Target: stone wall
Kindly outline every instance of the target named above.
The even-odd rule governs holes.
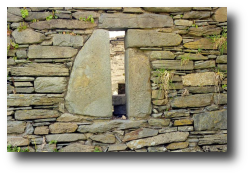
[[[30,152],[146,152],[227,152],[227,147],[227,30],[227,9],[215,7],[159,7],[133,8],[123,7],[38,7],[22,8],[10,7],[7,11],[7,51],[7,144],[24,148],[28,147]],[[127,118],[117,119],[112,119],[112,93],[110,61],[110,45],[108,30],[126,30],[125,43],[125,65]],[[21,9],[28,10],[28,16],[22,17]]]

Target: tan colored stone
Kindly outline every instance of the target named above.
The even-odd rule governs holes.
[[[168,51],[146,51],[145,53],[149,56],[150,60],[159,59],[159,60],[164,59],[162,60],[167,59],[174,59],[175,57],[175,56],[172,52]]]
[[[47,135],[45,136],[48,143],[49,142],[53,140],[56,140],[58,142],[72,142],[81,140],[85,140],[87,139],[85,135],[81,133],[67,133],[63,134],[53,134]]]
[[[62,149],[59,150],[59,152],[94,152],[94,148],[95,148],[94,146],[84,145],[83,145],[80,143],[71,143],[71,144],[67,146],[62,148]]]
[[[170,119],[149,119],[148,121],[149,125],[154,126],[169,126],[170,122]]]
[[[217,9],[214,15],[213,14],[213,19],[218,22],[223,22],[227,21],[227,7],[222,7],[218,9]]]
[[[7,133],[10,134],[14,133],[18,133],[21,134],[19,133],[24,133],[26,126],[26,122],[18,121],[7,121]]]
[[[187,34],[194,36],[212,35],[219,35],[221,33],[222,29],[220,27],[212,26],[204,26],[206,27],[201,27],[195,28],[197,27],[192,27],[189,29],[189,33]]]
[[[115,143],[115,137],[113,134],[109,134],[101,135],[103,134],[99,135],[93,135],[89,138],[91,139],[98,142],[107,143]]]
[[[58,111],[54,110],[47,110],[37,109],[33,109],[31,110],[19,110],[15,112],[15,119],[19,120],[36,119],[37,119],[54,118],[59,116],[59,115]]]
[[[203,38],[198,40],[197,41],[185,43],[184,46],[185,48],[192,49],[214,49],[215,47],[215,46],[211,39],[207,38]]]
[[[175,25],[180,26],[192,26],[193,22],[194,21],[184,20],[176,20],[174,21]]]
[[[169,143],[181,141],[185,141],[187,138],[189,134],[188,132],[170,132],[172,133],[168,133],[162,134],[152,137],[149,138],[136,140],[128,142],[127,145],[130,149],[138,149],[147,146],[154,146]]]
[[[168,101],[167,99],[164,99],[160,100],[154,100],[151,102],[155,105],[165,105],[169,102]]]
[[[209,58],[206,56],[202,56],[204,55],[197,53],[199,54],[194,54],[186,53],[183,55],[181,55],[176,58],[179,59],[184,59],[185,58],[191,60],[206,60]]]
[[[127,146],[126,144],[116,144],[114,145],[109,145],[108,151],[119,151],[126,150]]]
[[[28,139],[21,137],[7,137],[7,143],[8,145],[17,146],[26,146],[30,144],[28,143],[30,143]]]
[[[152,99],[160,99],[158,100],[164,99],[164,91],[162,90],[152,90]]]
[[[158,133],[158,131],[153,129],[145,128],[141,128],[139,129],[138,129],[134,131],[127,133],[125,135],[123,139],[123,142],[126,142],[132,140],[136,140],[136,139],[148,137],[157,135]]]
[[[41,127],[36,127],[34,131],[34,134],[39,135],[45,135],[49,133],[49,129],[48,126],[39,126]]]
[[[212,68],[216,66],[215,64],[215,60],[209,60],[207,61],[196,61],[194,67],[194,69],[203,69]]]
[[[14,37],[16,43],[21,44],[29,44],[40,43],[45,39],[45,35],[38,32],[36,32],[33,30],[28,28],[24,30],[19,32],[17,28],[16,30],[12,32],[12,36]]]
[[[182,75],[183,85],[186,86],[201,86],[210,85],[214,85],[216,84],[215,77],[215,73],[213,72],[206,72],[204,73],[194,73],[183,76]]]
[[[189,61],[187,64],[183,65],[181,64],[181,60],[156,60],[151,62],[152,64],[153,69],[158,69],[175,70],[193,70],[194,67],[193,62],[194,61]]]
[[[50,132],[53,133],[64,133],[75,132],[78,127],[78,125],[74,123],[63,123],[57,122],[49,126]]]
[[[161,12],[163,13],[167,12],[165,13],[176,12],[184,12],[189,11],[193,8],[191,7],[143,7],[143,9],[147,10],[145,11],[156,12],[161,13]]]
[[[58,116],[57,121],[62,122],[84,122],[89,118],[85,116],[75,115],[69,113],[66,113],[62,114],[59,118]]]
[[[190,19],[188,18],[194,19],[198,19],[209,18],[211,13],[210,11],[191,11],[189,12],[185,12],[182,18],[185,19]]]
[[[169,144],[166,148],[169,150],[181,149],[186,148],[188,147],[189,143],[187,142],[179,142],[177,143],[173,143]]]
[[[180,120],[175,120],[174,122],[174,126],[178,126],[187,125],[192,125],[193,123],[193,119],[178,119]]]
[[[143,10],[139,7],[123,7],[123,13],[143,13]]]
[[[171,103],[171,106],[174,107],[179,108],[194,107],[198,107],[207,106],[211,105],[213,97],[213,95],[211,94],[198,94],[196,95],[192,95],[181,97],[175,97]]]

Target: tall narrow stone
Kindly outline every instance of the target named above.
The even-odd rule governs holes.
[[[99,29],[95,30],[90,38],[79,52],[75,60],[69,82],[67,94],[65,99],[66,101],[66,107],[70,113],[85,115],[101,117],[112,117],[112,99],[111,76],[110,60],[109,45],[109,33],[105,30]]]
[[[145,117],[150,115],[151,111],[151,95],[150,74],[150,65],[148,57],[140,51],[135,49],[130,49],[130,48],[126,50],[125,68],[126,78],[126,94],[127,102],[126,106],[127,110],[127,115],[130,117]]]

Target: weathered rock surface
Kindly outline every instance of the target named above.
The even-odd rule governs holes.
[[[145,128],[142,128],[138,129],[134,131],[130,132],[126,134],[125,135],[123,139],[123,142],[126,142],[132,140],[136,140],[136,139],[148,137],[157,135],[158,133],[158,131],[153,129]]]
[[[214,86],[206,86],[202,87],[185,87],[190,93],[197,94],[204,94],[218,92],[222,91],[222,88],[219,89]]]
[[[192,27],[189,29],[189,33],[187,34],[194,36],[212,35],[219,35],[221,33],[222,29],[220,27],[212,26],[203,26],[205,27],[201,27],[195,28],[197,27]]]
[[[7,22],[19,22],[23,21],[23,18],[21,17],[8,12],[7,13]]]
[[[87,133],[85,132],[96,133],[100,132],[99,133],[108,131],[114,128],[125,129],[133,128],[137,128],[141,126],[147,122],[146,120],[135,121],[125,120],[112,120],[114,121],[99,123],[95,123],[91,125],[83,125],[79,126],[77,131],[80,132]]]
[[[193,8],[191,7],[143,7],[144,10],[152,12],[156,12],[160,13],[163,12],[161,13],[167,12],[165,13],[176,12],[184,12],[189,11]]]
[[[83,145],[79,143],[73,143],[59,150],[59,152],[94,152],[94,146],[84,145]]]
[[[72,7],[75,9],[91,10],[112,10],[110,11],[115,10],[122,10],[122,7]]]
[[[63,113],[59,118],[58,116],[57,121],[64,122],[85,122],[86,120],[86,116],[76,115],[75,115],[68,113]]]
[[[160,99],[158,100],[164,99],[164,91],[162,90],[152,90],[152,99]]]
[[[222,104],[227,104],[227,94],[214,94],[214,100],[215,104],[224,105]]]
[[[227,145],[212,145],[210,146],[204,146],[201,148],[205,151],[203,152],[227,152]]]
[[[216,60],[216,63],[227,63],[227,55],[220,55],[222,56],[218,56]]]
[[[33,94],[11,94],[7,96],[7,105],[10,106],[22,106],[39,105],[49,105],[58,104],[58,103],[63,101],[63,98],[60,96],[55,95]]]
[[[125,85],[126,85],[126,100],[127,115],[130,117],[145,117],[150,115],[151,113],[151,95],[150,74],[150,65],[148,57],[140,51],[139,51],[135,49],[127,49],[125,55],[126,53],[125,65],[126,81]]]
[[[169,144],[166,148],[169,150],[181,149],[186,148],[188,147],[189,143],[187,142],[179,142],[177,143],[173,143]]]
[[[33,46],[29,46],[29,50],[28,55],[29,58],[69,58],[75,56],[77,53],[78,52],[77,49],[74,49],[70,47],[65,47],[51,46],[47,46],[31,45]]]
[[[175,20],[174,22],[176,26],[192,26],[193,22],[193,21],[186,20],[180,19],[182,20]]]
[[[50,131],[50,133],[66,133],[75,132],[78,127],[79,126],[75,123],[65,123],[57,122],[53,124],[52,123],[49,127]]]
[[[36,92],[53,93],[61,93],[65,91],[67,83],[67,79],[64,77],[38,77],[34,82],[34,87]]]
[[[45,20],[46,18],[47,17],[53,14],[51,13],[53,12],[29,12],[29,14],[25,19],[25,21],[32,21],[33,19],[40,20]]]
[[[108,151],[121,151],[126,149],[127,147],[127,145],[125,144],[117,144],[113,145],[110,145]]]
[[[45,136],[48,143],[49,142],[53,140],[56,140],[58,142],[70,142],[82,140],[86,140],[87,139],[85,135],[84,134],[76,133],[69,133],[65,134],[55,134],[47,135]]]
[[[17,7],[8,7],[7,12],[12,13],[10,14],[16,15],[21,17],[22,16],[21,12],[21,8]]]
[[[133,47],[151,47],[170,46],[175,46],[180,44],[182,40],[182,38],[180,35],[172,33],[166,33],[158,32],[155,30],[141,30],[129,29],[127,32],[125,39],[125,46],[126,48]]]
[[[39,135],[45,135],[49,133],[49,129],[48,126],[39,126],[41,127],[36,127],[34,131],[34,134]]]
[[[8,145],[17,146],[25,146],[30,144],[28,143],[30,143],[28,139],[21,137],[7,137],[7,143]]]
[[[16,43],[21,44],[29,44],[40,43],[45,39],[45,35],[28,28],[24,30],[19,32],[16,28],[16,30],[12,32],[12,36],[14,37]]]
[[[148,147],[148,152],[165,152],[168,150],[166,148],[161,146],[162,147]]]
[[[139,15],[135,14],[115,13],[114,14],[102,13],[99,19],[99,23],[98,27],[101,28],[118,29],[137,28],[146,28],[165,27],[169,27],[173,26],[173,19],[169,16],[157,14],[152,14],[148,13]]]
[[[227,134],[222,134],[218,135],[212,135],[204,136],[204,138],[200,138],[198,144],[199,145],[205,145],[220,144],[226,144],[227,142]]]
[[[89,22],[81,21],[77,20],[73,20],[57,19],[51,19],[53,20],[45,21],[40,21],[35,23],[31,23],[30,26],[32,28],[41,30],[46,29],[81,29],[92,28],[97,26],[97,24]]]
[[[187,125],[192,125],[193,123],[193,119],[186,118],[188,119],[183,119],[175,120],[174,122],[174,126],[178,126]]]
[[[181,61],[179,60],[156,60],[151,62],[152,64],[153,69],[165,69],[170,70],[168,69],[173,70],[193,70],[194,66],[193,65],[193,61],[189,61],[187,64],[183,65],[181,65]]]
[[[218,22],[223,22],[227,21],[227,7],[222,7],[218,9],[217,9],[214,15],[213,14],[213,19]]]
[[[16,82],[14,83],[15,87],[29,87],[34,85],[30,82]]]
[[[174,59],[175,57],[175,56],[172,52],[168,51],[149,51],[144,53],[147,54],[149,56],[150,60],[158,59],[162,60],[161,59],[165,60],[163,59]]]
[[[139,7],[123,7],[123,13],[143,13],[143,10]]]
[[[47,7],[30,7],[32,11],[43,11],[49,8]]]
[[[99,29],[95,30],[89,40],[85,43],[84,47],[80,50],[75,60],[71,75],[69,81],[67,94],[65,99],[65,103],[66,107],[70,113],[102,117],[112,117],[112,98],[111,77],[111,73],[109,43],[109,33],[105,30]]]
[[[206,56],[201,55],[203,54],[193,54],[187,53],[189,54],[185,53],[184,55],[181,55],[177,57],[177,59],[188,58],[186,59],[193,60],[206,60],[209,58]]]
[[[192,126],[178,126],[178,131],[185,131],[186,132],[195,130],[194,129],[194,127]]]
[[[182,18],[185,19],[190,19],[188,18],[197,19],[209,18],[211,13],[210,11],[191,11],[189,12],[185,12]]]
[[[215,49],[215,46],[211,39],[207,38],[203,38],[198,40],[197,41],[185,43],[183,46],[186,48],[193,49]]]
[[[107,143],[115,143],[115,136],[112,134],[104,134],[106,135],[100,134],[102,135],[93,135],[89,138],[91,139],[98,142]]]
[[[10,134],[14,133],[18,133],[21,134],[19,133],[24,133],[26,126],[26,122],[18,121],[7,121],[7,133]]]
[[[69,70],[65,65],[61,64],[57,64],[41,63],[32,63],[28,64],[27,64],[17,67],[12,67],[11,70],[11,74],[15,76],[68,76],[69,74]]]
[[[193,118],[194,122],[194,128],[196,131],[209,130],[227,129],[227,110],[221,110],[219,111],[214,111],[197,114],[194,114]]]
[[[93,18],[97,18],[100,17],[100,14],[96,12],[92,11],[78,11],[74,13],[73,12],[72,16],[77,19],[81,18],[85,18],[91,15],[92,15]]]
[[[36,153],[37,152],[55,152],[56,148],[57,148],[56,145],[57,144],[46,144],[44,145],[37,145]]]
[[[172,133],[168,133],[162,134],[152,137],[149,138],[136,140],[128,142],[127,145],[130,149],[138,149],[147,146],[153,146],[168,143],[176,142],[180,141],[185,141],[187,138],[189,134],[188,132],[170,132]]]
[[[179,108],[194,107],[198,107],[207,106],[211,104],[212,103],[213,95],[211,94],[196,94],[198,95],[193,95],[181,97],[175,97],[171,103],[171,106],[175,108]]]
[[[59,115],[58,111],[54,110],[43,110],[37,109],[33,109],[31,110],[19,110],[15,112],[15,119],[18,120],[36,119],[53,118],[58,117]]]
[[[83,46],[83,42],[87,40],[87,37],[79,36],[75,36],[68,34],[56,34],[54,35],[53,36],[53,45],[58,46],[66,46],[71,47],[69,46],[78,47]]]
[[[170,119],[149,119],[148,121],[149,125],[154,126],[168,126],[170,123]]]
[[[183,76],[182,75],[183,85],[186,86],[200,86],[211,85],[215,85],[216,83],[215,76],[216,76],[214,72],[206,72],[204,73],[194,73]]]
[[[164,116],[167,118],[183,117],[187,117],[191,115],[190,114],[187,110],[179,109],[181,110],[176,110],[166,111],[164,112]]]
[[[215,60],[209,60],[207,61],[196,61],[194,67],[194,69],[203,69],[212,68],[216,66],[215,64]]]

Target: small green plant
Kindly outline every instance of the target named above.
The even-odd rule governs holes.
[[[47,17],[46,18],[47,22],[48,21],[52,19],[57,19],[59,17],[55,15],[55,11],[52,11],[52,15],[50,15]]]
[[[184,15],[180,15],[181,19],[183,16]]]
[[[20,46],[14,42],[13,43],[11,39],[10,42],[11,43],[7,45],[7,54],[9,50],[14,49],[16,49]]]
[[[185,56],[183,55],[181,58],[181,66],[182,66],[185,65],[183,66],[187,65],[190,59],[190,55],[189,54]]]
[[[53,151],[54,152],[59,152],[56,147]]]
[[[26,18],[29,14],[28,10],[24,7],[24,8],[20,10],[22,17],[22,18]]]
[[[27,29],[27,24],[24,22],[23,22],[19,24],[18,28],[17,28],[19,32],[23,31],[23,30]]]
[[[58,142],[56,140],[52,140],[48,143],[51,145],[52,144],[56,144]]]
[[[17,57],[13,57],[13,60],[17,60]]]
[[[33,19],[32,22],[33,23],[39,22],[39,20],[35,19]]]
[[[194,23],[193,25],[192,23],[192,27],[194,27],[198,28],[198,25]]]
[[[198,48],[198,52],[196,53],[201,53],[202,49],[200,48]]]
[[[212,40],[212,41],[214,44],[214,49],[219,49],[222,56],[222,53],[223,55],[225,49],[227,49],[227,31],[224,27],[220,35],[207,36]]]
[[[94,150],[94,152],[103,152],[98,148],[100,147],[95,147]]]
[[[90,15],[86,18],[82,17],[79,18],[80,21],[85,21],[86,22],[87,21],[91,21],[89,22],[94,23],[94,19],[92,15]]]
[[[227,88],[227,86],[228,85],[224,84],[222,86],[223,89]]]
[[[7,145],[7,152],[29,152],[29,149],[28,148],[22,149],[20,147],[14,146],[14,147],[11,145]]]

